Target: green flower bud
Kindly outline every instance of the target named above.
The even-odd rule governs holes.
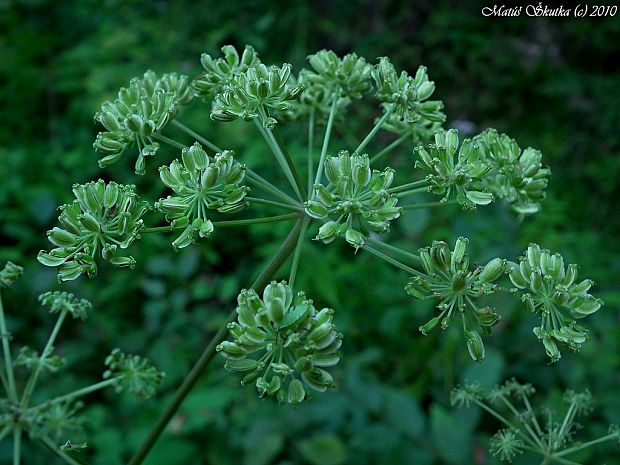
[[[8,288],[12,286],[23,274],[23,268],[9,261],[8,261],[5,266],[0,272],[0,287]]]

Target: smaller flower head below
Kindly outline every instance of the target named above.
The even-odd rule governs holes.
[[[328,157],[325,162],[325,174],[329,184],[325,186],[319,183],[314,186],[314,199],[306,202],[305,213],[314,218],[326,221],[320,228],[316,239],[328,244],[337,237],[342,237],[357,250],[364,245],[364,240],[371,232],[382,233],[389,230],[390,222],[402,215],[402,209],[396,206],[398,199],[396,195],[387,192],[393,180],[394,170],[390,168],[379,171],[370,169],[368,155],[351,155],[346,151],[341,151],[337,157]]]
[[[147,71],[141,79],[136,78],[132,79],[128,88],[121,88],[115,101],[106,101],[95,116],[95,120],[104,126],[107,131],[99,133],[93,146],[103,157],[98,162],[102,168],[118,161],[126,149],[136,143],[138,150],[138,158],[135,165],[135,173],[141,175],[145,173],[145,159],[154,155],[159,150],[159,144],[153,140],[153,135],[159,132],[175,117],[179,107],[190,103],[193,97],[187,76],[174,74],[164,74],[159,78],[151,71]]]
[[[238,322],[229,324],[229,330],[234,340],[221,343],[216,349],[227,359],[225,367],[230,370],[249,373],[242,380],[243,385],[255,383],[261,397],[276,397],[279,401],[297,405],[307,398],[307,388],[320,392],[334,387],[332,376],[324,369],[335,366],[339,361],[342,338],[332,322],[333,310],[325,308],[317,312],[311,300],[307,299],[302,291],[295,296],[285,281],[278,283],[274,281],[265,288],[262,298],[253,290],[243,290],[238,297]]]
[[[492,436],[490,442],[490,449],[491,454],[497,457],[502,461],[507,462],[512,462],[512,460],[523,452],[525,444],[520,438],[516,430],[508,429],[502,429]]]
[[[340,58],[332,50],[323,50],[309,56],[308,60],[312,69],[306,71],[303,76],[312,86],[316,86],[322,89],[324,93],[330,96],[330,102],[336,97],[350,99],[360,99],[365,94],[371,91],[373,87],[371,76],[372,67],[364,58],[352,53]]]
[[[39,301],[43,306],[48,307],[50,313],[67,313],[71,314],[73,318],[79,318],[86,321],[89,312],[92,310],[92,304],[85,299],[79,299],[72,294],[67,292],[57,291],[53,292],[47,292],[39,295]]]
[[[147,399],[154,395],[156,390],[161,384],[164,378],[164,373],[156,369],[149,360],[136,355],[125,354],[118,349],[114,349],[106,359],[105,364],[108,368],[103,375],[104,379],[111,379],[115,381],[114,385],[118,393],[125,390],[134,395]]]
[[[297,100],[303,88],[299,85],[293,88],[287,84],[291,73],[291,64],[285,64],[280,67],[274,66],[268,67],[263,64],[256,64],[242,73],[235,74],[230,83],[222,93],[217,94],[216,103],[211,114],[212,119],[218,121],[232,121],[240,118],[249,121],[260,118],[264,127],[271,128],[278,123],[276,119],[270,116],[268,112],[281,113],[292,109],[292,101]]]
[[[403,70],[399,76],[393,65],[387,57],[381,57],[378,64],[373,68],[372,75],[376,84],[376,97],[383,104],[385,111],[392,109],[393,113],[403,122],[412,123],[424,120],[432,122],[441,122],[445,121],[442,102],[428,100],[435,90],[435,85],[433,81],[429,81],[426,67],[420,65],[414,77],[409,76],[407,72]]]
[[[462,321],[463,331],[469,353],[473,360],[481,362],[484,358],[484,347],[480,334],[491,335],[491,327],[500,322],[500,316],[491,308],[478,306],[476,299],[495,292],[498,286],[493,284],[504,272],[506,261],[498,258],[491,260],[484,266],[471,266],[467,251],[468,239],[460,237],[457,241],[452,252],[446,242],[434,241],[431,246],[419,250],[422,263],[425,272],[416,274],[410,281],[406,288],[408,294],[417,299],[423,299],[434,296],[440,300],[437,308],[440,313],[418,329],[425,335],[440,323],[442,329],[448,329],[454,316],[459,315],[457,319]]]
[[[118,255],[117,252],[128,247],[139,238],[143,225],[142,217],[150,208],[147,202],[140,201],[133,185],[121,185],[114,182],[106,183],[102,180],[81,185],[77,184],[72,187],[76,200],[72,203],[61,206],[59,220],[62,227],[55,227],[47,233],[49,241],[56,247],[48,252],[44,251],[39,252],[37,260],[44,265],[58,267],[58,281],[74,280],[84,272],[91,278],[97,274],[97,266],[95,260],[98,250],[103,259],[118,267],[135,267],[135,260],[131,257]]]
[[[490,168],[488,164],[481,159],[474,143],[469,139],[465,139],[459,147],[459,137],[456,129],[451,129],[447,131],[440,130],[435,133],[435,143],[426,147],[419,146],[414,149],[414,155],[417,159],[414,166],[428,173],[426,179],[430,185],[429,191],[435,194],[442,195],[445,202],[453,196],[464,209],[473,209],[478,205],[486,205],[493,201],[494,195],[487,191],[483,178]]]
[[[245,166],[234,161],[233,151],[223,151],[210,159],[200,144],[196,142],[193,146],[183,149],[181,161],[175,160],[168,166],[163,166],[159,169],[161,181],[177,195],[158,200],[155,207],[166,215],[166,219],[174,228],[186,228],[173,243],[175,250],[185,247],[203,237],[209,237],[213,231],[213,225],[206,213],[210,210],[228,214],[238,212],[248,204],[245,198],[249,188],[240,184],[244,180]]]
[[[12,262],[8,261],[5,266],[0,272],[0,288],[7,288],[12,286],[16,281],[22,277],[23,273],[23,267],[17,265]]]
[[[252,46],[246,45],[240,57],[234,46],[230,45],[225,45],[221,49],[224,56],[216,59],[205,53],[201,54],[201,63],[205,71],[193,80],[192,86],[200,97],[206,102],[211,101],[218,94],[223,93],[232,82],[235,75],[242,73],[251,67],[261,63],[258,54]]]
[[[547,250],[543,250],[536,244],[530,244],[523,256],[519,258],[519,263],[509,262],[509,277],[515,287],[514,291],[520,293],[526,308],[541,316],[541,325],[534,328],[534,332],[544,345],[547,355],[556,362],[561,356],[557,343],[564,344],[576,351],[588,340],[589,332],[575,321],[586,317],[599,310],[604,303],[587,292],[594,283],[588,279],[577,282],[578,266],[574,264],[565,266],[563,258],[560,254],[553,254]]]
[[[480,158],[489,164],[490,169],[484,176],[485,184],[488,190],[518,213],[524,215],[536,213],[540,208],[540,201],[545,198],[545,192],[550,174],[549,168],[543,168],[541,162],[542,156],[541,152],[532,148],[528,148],[522,151],[516,142],[505,134],[498,134],[496,130],[490,128],[474,138],[474,142],[480,152]]]

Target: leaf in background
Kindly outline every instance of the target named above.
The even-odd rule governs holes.
[[[299,444],[299,451],[306,461],[312,465],[340,465],[345,463],[347,459],[347,451],[345,446],[341,439],[332,433],[319,433],[304,441]]]

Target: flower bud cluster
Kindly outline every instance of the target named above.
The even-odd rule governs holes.
[[[8,261],[5,266],[0,272],[0,288],[4,287],[5,288],[11,287],[23,274],[23,267],[17,265],[9,261]]]
[[[128,88],[121,88],[116,100],[105,102],[94,117],[107,130],[99,133],[93,145],[96,151],[104,155],[98,162],[102,168],[118,161],[125,150],[135,143],[139,154],[135,166],[135,173],[141,175],[145,173],[145,158],[152,156],[158,151],[159,145],[154,141],[152,136],[163,129],[175,116],[180,106],[190,103],[193,97],[187,76],[171,73],[159,77],[151,71],[147,71],[141,79],[135,78],[131,80]]]
[[[278,283],[273,281],[264,289],[262,300],[254,290],[243,290],[238,297],[238,322],[229,324],[229,329],[234,341],[225,341],[216,348],[227,360],[225,367],[231,371],[247,372],[242,381],[242,385],[255,384],[261,397],[275,397],[281,402],[300,404],[307,396],[306,387],[321,393],[334,386],[332,377],[325,368],[336,366],[340,359],[339,350],[342,344],[342,335],[337,332],[332,320],[334,311],[326,308],[317,312],[312,302],[301,291],[294,297],[292,288],[284,281]]]
[[[274,66],[268,67],[263,64],[256,64],[243,72],[235,73],[223,92],[216,94],[216,103],[211,113],[211,119],[218,121],[232,121],[239,118],[249,121],[261,117],[264,127],[272,127],[278,122],[275,118],[268,116],[269,110],[276,112],[284,112],[292,108],[291,101],[296,100],[303,88],[302,86],[291,87],[287,84],[291,73],[291,64],[285,64],[280,67]]]
[[[418,329],[425,335],[439,324],[443,330],[449,327],[455,314],[461,314],[458,319],[462,320],[463,331],[470,356],[476,361],[483,361],[485,352],[480,333],[491,335],[491,327],[500,322],[500,316],[489,307],[479,307],[475,301],[479,297],[494,293],[498,287],[493,282],[503,275],[506,264],[505,260],[496,258],[487,263],[484,267],[476,266],[471,267],[467,251],[468,239],[462,237],[458,238],[452,251],[446,243],[441,241],[434,241],[431,246],[420,249],[419,252],[425,273],[416,274],[406,287],[406,292],[417,300],[433,296],[441,300],[437,307],[440,313]]]
[[[346,151],[340,151],[337,157],[327,157],[325,164],[325,174],[329,184],[325,186],[319,183],[314,186],[314,199],[305,203],[306,214],[314,218],[327,221],[320,228],[316,239],[328,243],[341,236],[357,250],[364,245],[364,240],[371,232],[382,233],[389,229],[389,222],[401,215],[402,209],[396,206],[398,198],[387,191],[393,180],[395,170],[387,168],[381,172],[376,170],[371,172],[368,155],[351,155]]]
[[[58,219],[62,227],[55,227],[47,233],[49,241],[56,247],[49,251],[40,251],[37,258],[39,262],[45,265],[58,267],[58,281],[74,280],[83,273],[93,278],[97,272],[95,257],[98,251],[102,258],[119,267],[134,267],[135,261],[131,256],[121,256],[117,254],[118,250],[127,248],[138,238],[143,227],[142,217],[149,209],[148,203],[139,200],[133,185],[121,185],[114,182],[106,183],[102,180],[81,185],[77,184],[73,186],[73,192],[76,198],[74,202],[60,207],[61,213]]]
[[[205,101],[211,101],[216,95],[225,91],[228,86],[232,83],[233,78],[236,74],[243,73],[249,68],[261,63],[257,53],[252,46],[246,45],[241,57],[233,45],[225,45],[221,49],[224,56],[216,59],[205,53],[201,54],[201,63],[205,71],[193,80],[192,86],[200,97]]]
[[[500,135],[492,128],[471,139],[464,139],[459,149],[459,138],[456,129],[445,131],[439,130],[435,135],[435,143],[426,147],[421,146],[414,148],[415,166],[429,173],[426,178],[430,185],[429,191],[439,195],[444,195],[444,201],[453,196],[460,205],[467,209],[473,209],[477,205],[487,205],[496,198],[510,206],[513,210],[522,215],[536,213],[540,208],[539,201],[544,198],[550,172],[549,168],[542,168],[540,151],[530,148],[522,151],[514,140],[504,134]]]
[[[386,109],[394,106],[394,113],[403,123],[416,123],[422,120],[427,120],[433,122],[445,122],[445,115],[443,111],[443,102],[436,100],[429,100],[435,89],[434,81],[429,81],[426,67],[420,65],[414,77],[409,76],[407,72],[403,70],[399,76],[394,66],[387,57],[382,57],[371,72],[376,84],[376,96]]]
[[[322,89],[324,93],[350,99],[359,99],[373,88],[371,76],[372,67],[364,58],[352,53],[340,58],[332,50],[323,50],[309,56],[308,60],[312,70],[307,70],[302,74],[304,82],[307,82]]]
[[[543,250],[536,244],[530,244],[523,256],[519,258],[519,263],[509,262],[509,277],[517,291],[521,293],[523,302],[528,310],[541,315],[541,325],[534,328],[534,332],[544,345],[547,355],[556,362],[561,356],[557,343],[565,344],[573,350],[579,350],[582,344],[588,340],[588,331],[576,321],[597,311],[604,303],[587,292],[594,283],[588,279],[577,281],[578,266],[574,264],[565,266],[563,258],[560,254],[552,254],[547,250]]]
[[[450,197],[454,196],[459,204],[466,209],[472,209],[479,205],[487,205],[494,199],[493,194],[487,191],[482,177],[490,170],[489,164],[482,160],[475,144],[471,139],[465,139],[459,148],[459,137],[456,128],[445,131],[441,130],[435,133],[435,143],[426,147],[419,146],[414,149],[414,155],[417,159],[414,166],[429,173],[426,178],[430,185],[429,191],[435,194],[444,195],[443,200],[447,201]]]
[[[103,375],[104,379],[115,379],[115,388],[118,393],[125,390],[134,395],[147,399],[155,394],[156,388],[160,386],[164,378],[165,374],[154,367],[150,361],[137,355],[131,355],[123,353],[118,348],[113,350],[109,356],[105,359],[105,364],[108,368]]]
[[[92,305],[87,299],[79,299],[72,294],[67,292],[57,291],[52,292],[47,292],[39,295],[38,299],[42,306],[49,307],[49,312],[52,314],[65,312],[71,314],[73,318],[79,318],[83,320],[87,319],[89,310],[92,310]]]
[[[164,214],[174,228],[186,228],[172,244],[175,250],[186,247],[198,238],[210,236],[213,231],[213,225],[207,216],[207,210],[216,210],[222,213],[235,213],[247,205],[245,197],[250,188],[240,185],[245,175],[245,167],[234,160],[232,151],[223,151],[210,159],[200,144],[196,142],[192,147],[182,149],[182,162],[177,159],[168,166],[163,166],[159,168],[161,181],[177,195],[158,200],[155,207]]]
[[[542,156],[541,152],[532,148],[528,148],[522,151],[516,142],[505,134],[498,134],[495,129],[489,129],[474,138],[474,142],[479,148],[481,158],[487,161],[491,169],[485,176],[485,184],[488,190],[518,213],[523,215],[536,213],[540,208],[540,201],[545,198],[545,192],[550,174],[549,168],[543,168],[541,162]]]

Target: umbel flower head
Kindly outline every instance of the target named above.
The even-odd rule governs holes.
[[[588,293],[593,281],[586,279],[578,282],[578,266],[572,263],[566,267],[562,256],[558,253],[552,254],[547,250],[543,250],[536,244],[530,244],[524,255],[519,258],[519,263],[509,262],[509,278],[520,293],[527,309],[541,316],[541,325],[534,328],[534,333],[543,342],[547,355],[556,362],[561,356],[557,343],[565,344],[573,350],[577,351],[588,338],[588,331],[575,321],[594,313],[602,306],[603,302]]]
[[[47,266],[58,266],[58,281],[74,280],[83,273],[93,278],[97,272],[95,257],[99,253],[102,258],[119,267],[134,267],[135,261],[131,256],[119,256],[117,252],[128,247],[138,238],[143,227],[142,217],[149,208],[148,203],[139,200],[133,185],[121,185],[114,182],[106,183],[102,180],[81,185],[77,184],[72,187],[76,200],[72,203],[61,206],[59,220],[62,227],[55,227],[47,233],[49,241],[56,247],[49,251],[40,251],[37,258],[39,262]]]
[[[93,145],[96,151],[104,156],[98,161],[101,168],[116,162],[128,147],[136,144],[139,154],[135,166],[135,173],[141,175],[145,173],[145,158],[152,156],[158,151],[159,144],[153,140],[153,135],[163,129],[175,116],[179,107],[190,103],[193,97],[193,93],[187,75],[165,74],[158,78],[154,72],[148,70],[141,79],[135,78],[131,80],[128,88],[121,88],[115,101],[106,101],[94,118],[107,130],[99,133]]]
[[[325,164],[325,173],[329,184],[325,186],[321,184],[314,185],[315,199],[306,202],[305,210],[309,216],[326,221],[320,228],[316,239],[328,243],[341,236],[357,250],[364,245],[364,240],[371,232],[382,233],[389,229],[389,222],[401,215],[402,209],[396,206],[398,198],[387,191],[393,180],[394,172],[391,168],[386,168],[382,172],[370,169],[368,155],[350,155],[348,151],[340,151],[337,157],[327,157]]]
[[[303,74],[304,80],[323,89],[325,94],[331,95],[330,102],[334,98],[341,97],[352,99],[359,99],[373,88],[371,76],[372,67],[364,58],[352,53],[340,58],[332,50],[323,50],[309,56],[308,60],[312,70],[308,70]]]
[[[109,356],[105,359],[105,364],[108,368],[103,375],[103,379],[113,379],[115,382],[114,386],[117,392],[125,390],[134,395],[147,399],[153,395],[164,379],[165,374],[157,369],[150,361],[137,355],[131,355],[123,353],[118,348],[113,350]]]
[[[492,436],[490,441],[489,448],[491,454],[497,457],[502,461],[512,462],[514,458],[522,453],[525,444],[520,438],[515,430],[509,429],[502,429]]]
[[[473,139],[480,152],[480,157],[488,163],[490,170],[484,177],[486,188],[518,213],[525,215],[536,213],[540,208],[540,201],[545,198],[545,192],[550,174],[549,168],[543,168],[541,162],[542,156],[541,152],[532,148],[528,148],[522,151],[516,142],[505,134],[498,134],[495,129],[488,129]]]
[[[86,320],[88,316],[88,312],[92,309],[92,305],[88,300],[75,297],[73,294],[67,292],[57,291],[47,292],[39,295],[38,299],[42,306],[48,307],[51,314],[60,313],[67,313],[71,314],[73,318],[79,318],[82,320]]]
[[[392,108],[394,113],[401,120],[407,123],[414,123],[424,119],[433,122],[441,122],[445,121],[442,102],[428,100],[435,90],[435,85],[433,81],[429,81],[426,67],[420,65],[414,77],[409,76],[407,72],[403,70],[399,76],[393,65],[387,57],[381,57],[378,63],[371,72],[376,84],[376,97],[383,105],[385,110]]]
[[[342,337],[332,322],[333,310],[325,308],[317,312],[311,300],[307,299],[302,291],[295,296],[285,281],[278,283],[273,281],[264,289],[262,300],[254,290],[243,290],[238,297],[238,322],[229,324],[229,329],[234,341],[225,341],[216,348],[227,359],[225,367],[230,370],[249,373],[242,380],[243,385],[255,383],[261,397],[268,396],[292,404],[300,404],[307,396],[306,388],[322,392],[334,386],[332,377],[324,368],[335,366],[339,362]]]
[[[477,266],[470,267],[470,261],[467,252],[468,239],[459,237],[452,252],[446,242],[434,241],[431,246],[419,250],[422,263],[425,273],[414,275],[406,288],[406,292],[417,300],[433,296],[440,300],[437,308],[440,313],[419,328],[422,333],[426,334],[440,324],[443,330],[449,327],[455,314],[462,323],[463,331],[470,356],[474,361],[483,361],[485,353],[480,332],[488,336],[491,332],[491,327],[499,322],[500,316],[488,307],[479,307],[475,300],[480,297],[496,292],[497,285],[493,284],[504,272],[506,261],[498,258],[493,259],[483,267]]]
[[[268,116],[270,110],[277,113],[287,111],[292,108],[291,101],[296,100],[302,90],[302,86],[291,87],[287,84],[291,73],[291,64],[285,64],[280,67],[274,66],[268,67],[263,64],[257,64],[250,67],[244,72],[235,74],[223,91],[216,96],[216,104],[211,114],[211,119],[219,121],[232,121],[239,118],[249,121],[260,117],[264,126],[269,128],[274,126],[277,122],[275,118]]]
[[[426,178],[430,185],[430,192],[444,196],[442,201],[447,201],[450,197],[454,196],[459,204],[467,209],[472,209],[479,205],[487,205],[494,199],[493,194],[487,191],[483,178],[490,168],[488,164],[480,158],[480,154],[471,139],[465,139],[459,149],[459,137],[456,129],[451,129],[447,131],[440,130],[435,133],[435,143],[426,147],[419,146],[414,149],[414,155],[417,159],[414,166],[429,173]]]
[[[207,216],[207,210],[216,210],[222,213],[234,213],[245,207],[247,203],[244,199],[250,188],[241,185],[245,172],[245,166],[234,161],[232,150],[219,153],[211,160],[197,141],[192,147],[182,149],[182,161],[174,160],[170,166],[161,166],[160,171],[160,178],[165,185],[174,191],[176,195],[161,199],[156,204],[156,208],[166,214],[166,218],[172,226],[185,229],[173,243],[175,250],[188,246],[199,237],[209,237],[213,231],[213,225]]]
[[[232,82],[233,78],[236,74],[243,73],[249,68],[261,63],[258,55],[252,46],[246,45],[241,57],[233,45],[225,45],[221,49],[224,56],[216,59],[205,53],[201,54],[201,63],[205,71],[193,80],[192,86],[200,97],[206,102],[210,101],[218,94],[223,93]]]
[[[23,267],[17,265],[9,261],[8,261],[5,266],[0,272],[0,288],[4,287],[5,288],[11,287],[23,274]]]

